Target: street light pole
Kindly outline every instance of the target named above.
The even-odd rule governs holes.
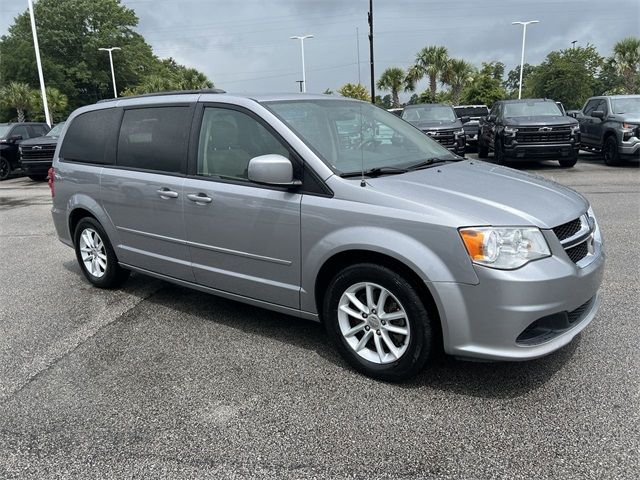
[[[40,57],[39,46],[36,28],[35,19],[33,8],[32,0],[27,0],[30,16],[31,25],[34,44],[39,79],[46,123],[51,126],[51,121],[48,104],[42,66]]]
[[[302,71],[302,93],[306,92],[306,84],[305,65],[304,44],[304,40],[310,38],[314,38],[314,35],[306,35],[302,36],[293,36],[289,38],[292,39],[300,40],[301,48]]]
[[[538,19],[531,21],[526,21],[524,22],[520,21],[512,22],[512,25],[522,25],[523,27],[522,45],[521,56],[520,74],[519,83],[519,94],[518,98],[521,99],[523,74],[524,58],[526,31],[527,25],[532,24],[539,23]]]
[[[121,48],[119,47],[112,47],[108,48],[100,48],[97,50],[103,51],[107,51],[109,55],[112,79],[114,94],[114,98],[118,98],[117,92],[115,76],[114,69],[112,54],[113,50],[121,50]]]

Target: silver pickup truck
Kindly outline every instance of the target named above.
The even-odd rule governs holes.
[[[581,148],[596,153],[602,153],[606,165],[615,165],[624,160],[635,159],[640,159],[640,95],[617,95],[613,96],[601,96],[589,98],[581,111],[574,113],[580,125],[581,137]]]

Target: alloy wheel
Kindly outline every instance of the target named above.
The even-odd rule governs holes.
[[[398,360],[407,350],[410,338],[410,327],[406,311],[397,298],[388,290],[380,285],[368,282],[361,282],[351,286],[342,294],[338,306],[338,321],[341,332],[346,342],[360,357],[377,364],[387,364]]]
[[[87,271],[93,276],[100,279],[105,273],[107,269],[107,257],[104,243],[97,232],[90,228],[86,228],[81,232],[79,246],[83,264]]]

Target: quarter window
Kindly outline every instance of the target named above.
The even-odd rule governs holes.
[[[248,180],[248,163],[254,157],[269,154],[279,154],[288,158],[289,154],[288,149],[270,132],[262,124],[252,117],[242,112],[236,110],[214,107],[205,107],[199,139],[197,166],[197,175],[237,180]]]
[[[114,108],[107,108],[88,112],[78,115],[73,121],[65,133],[59,156],[66,161],[74,161],[86,163],[113,164],[115,143],[120,120],[121,110]]]
[[[180,173],[183,169],[187,153],[188,138],[191,122],[190,114],[191,110],[188,106],[173,106],[169,107],[153,107],[125,110],[118,142],[117,166],[171,173]]]

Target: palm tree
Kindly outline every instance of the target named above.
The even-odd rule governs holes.
[[[177,74],[177,85],[179,90],[195,90],[213,88],[214,84],[204,74],[193,68],[186,68]]]
[[[405,78],[405,73],[402,68],[394,67],[385,69],[377,83],[377,88],[383,90],[387,90],[391,92],[393,107],[397,107],[400,105],[398,91],[403,87]]]
[[[33,96],[31,87],[27,83],[12,82],[0,91],[0,99],[5,106],[11,108],[16,109],[18,122],[25,122],[25,112],[33,107]]]
[[[451,87],[451,91],[452,101],[454,105],[459,104],[461,93],[464,86],[470,81],[475,69],[472,64],[462,59],[450,59],[447,64],[445,69],[442,74],[442,81]]]
[[[62,115],[66,111],[68,104],[68,99],[66,95],[55,88],[51,87],[46,87],[47,102],[52,123],[55,123],[55,119]],[[34,110],[43,111],[42,104],[42,99],[40,90],[31,90],[32,98],[32,106]],[[36,117],[43,118],[43,116],[40,112]]]
[[[618,72],[624,79],[624,88],[628,94],[636,93],[638,86],[640,63],[640,38],[634,37],[627,37],[616,43],[613,50],[613,62]]]
[[[408,79],[415,87],[415,83],[425,76],[429,78],[429,88],[431,100],[435,99],[437,88],[437,82],[445,70],[448,62],[448,52],[446,47],[432,45],[423,48],[416,56],[415,68],[412,67],[409,72],[411,75]]]

